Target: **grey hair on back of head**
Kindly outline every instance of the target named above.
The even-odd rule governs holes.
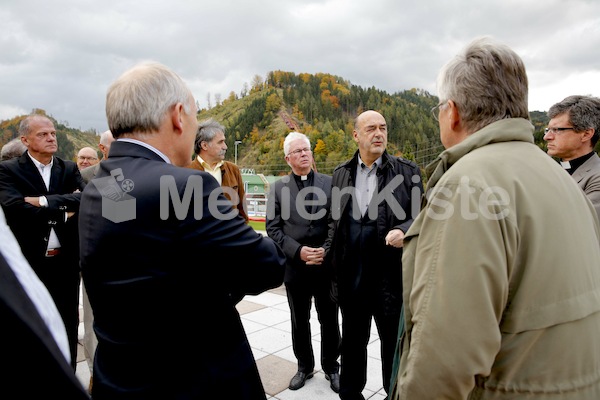
[[[125,134],[132,134],[146,132],[157,132],[164,118],[174,105],[178,103],[183,104],[184,111],[188,114],[193,111],[191,105],[193,97],[191,92],[182,79],[173,71],[167,67],[157,62],[146,62],[137,65],[124,73],[111,84],[108,90],[106,98],[106,112],[109,128],[115,140]]]
[[[458,54],[444,65],[438,74],[437,89],[440,102],[451,100],[456,104],[459,113],[467,131],[472,133],[496,121],[507,118],[522,118],[529,119],[528,102],[528,80],[524,63],[517,53],[506,45],[496,41],[490,37],[481,37],[472,41]]]

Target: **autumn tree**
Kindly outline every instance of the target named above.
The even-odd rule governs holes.
[[[257,74],[256,76],[255,74],[252,80],[252,88],[250,93],[253,93],[259,91],[263,88],[263,78],[259,75]]]

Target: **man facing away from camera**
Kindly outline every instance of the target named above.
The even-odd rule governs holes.
[[[253,400],[266,398],[257,368],[233,298],[241,298],[247,294],[257,294],[282,284],[286,256],[272,240],[256,232],[238,215],[232,214],[231,203],[220,193],[217,181],[205,172],[185,168],[189,163],[198,126],[194,98],[183,80],[170,69],[158,63],[144,63],[131,68],[110,85],[106,99],[106,111],[109,128],[116,140],[112,143],[108,159],[102,161],[97,175],[83,192],[80,217],[82,275],[94,313],[94,327],[98,342],[95,359],[92,395],[95,400],[142,399],[209,399],[224,398]]]
[[[528,109],[528,79],[523,61],[512,49],[489,38],[478,38],[469,44],[443,67],[438,75],[437,88],[440,102],[436,109],[444,151],[427,167],[428,177],[426,203],[406,234],[403,258],[404,315],[397,374],[392,377],[391,399],[533,399],[590,400],[600,398],[600,231],[593,207],[571,177],[535,144]]]

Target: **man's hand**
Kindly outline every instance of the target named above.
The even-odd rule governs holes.
[[[325,250],[321,247],[317,248],[313,248],[308,246],[303,246],[300,251],[300,256],[301,260],[305,261],[307,265],[321,265],[324,260]]]
[[[25,196],[24,201],[36,207],[41,207],[40,203],[39,201],[40,197],[26,197]]]
[[[404,237],[405,235],[403,231],[399,229],[391,229],[386,236],[385,240],[385,244],[392,247],[399,248],[403,247],[403,243]]]

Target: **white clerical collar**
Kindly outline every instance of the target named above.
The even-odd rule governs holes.
[[[560,161],[561,166],[565,169],[570,169],[571,167],[570,162],[568,161]]]

